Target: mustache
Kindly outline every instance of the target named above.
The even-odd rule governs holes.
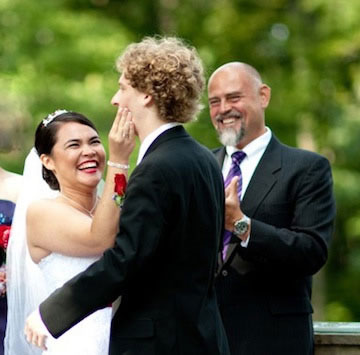
[[[230,111],[225,113],[221,113],[216,116],[215,119],[218,122],[222,122],[224,119],[229,118],[238,118],[238,119],[242,118],[242,117],[241,113],[236,110],[232,110]]]

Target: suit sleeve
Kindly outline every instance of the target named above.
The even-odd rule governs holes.
[[[97,310],[105,307],[116,299],[122,293],[127,281],[135,276],[140,267],[144,266],[157,248],[164,223],[164,216],[171,198],[166,191],[167,184],[159,169],[149,167],[140,169],[141,165],[133,173],[129,183],[120,221],[119,231],[114,248],[108,249],[101,258],[87,269],[66,283],[47,298],[40,306],[40,314],[45,324],[52,335],[57,338],[88,315]]]
[[[259,267],[279,273],[284,272],[305,276],[314,274],[325,264],[328,254],[328,249],[333,229],[333,223],[335,215],[335,204],[333,194],[332,178],[330,166],[327,160],[322,157],[318,157],[310,163],[305,173],[298,177],[299,182],[295,198],[291,201],[291,222],[289,227],[283,228],[266,223],[253,217],[252,221],[250,241],[247,248],[238,247],[238,251],[243,258]],[[270,213],[277,214],[276,206]]]

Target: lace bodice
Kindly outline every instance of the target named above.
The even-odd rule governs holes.
[[[108,353],[108,349],[110,333],[111,313],[111,308],[107,307],[92,314],[76,325],[57,339],[51,339],[47,342],[48,350],[43,354],[50,355],[104,355]],[[42,271],[45,281],[48,293],[52,293],[56,288],[60,287],[67,281],[90,266],[98,258],[92,257],[71,257],[55,253],[51,253],[40,261],[39,266]]]

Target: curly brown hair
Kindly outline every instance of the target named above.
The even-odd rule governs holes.
[[[200,101],[205,83],[202,62],[197,53],[196,49],[187,45],[181,40],[175,37],[145,37],[141,42],[130,44],[123,53],[117,60],[116,64],[119,72],[123,72],[125,77],[130,83],[132,87],[153,97],[161,119],[168,122],[178,122],[185,123],[194,119],[196,115],[202,108]]]

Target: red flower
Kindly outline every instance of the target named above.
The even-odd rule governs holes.
[[[7,248],[10,235],[10,229],[11,227],[7,225],[0,225],[0,247],[3,247],[1,248],[5,249]]]
[[[115,174],[114,181],[115,183],[114,192],[120,196],[123,196],[125,193],[126,188],[127,184],[125,175],[123,174]]]
[[[122,207],[124,200],[125,196],[125,192],[127,184],[125,175],[123,174],[115,174],[114,179],[115,184],[114,191],[115,192],[112,198],[115,202],[117,206]]]

